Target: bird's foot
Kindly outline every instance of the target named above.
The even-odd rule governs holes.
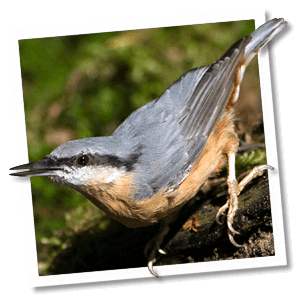
[[[162,251],[161,246],[165,237],[169,231],[169,227],[166,223],[162,221],[159,232],[147,243],[144,251],[144,255],[147,257],[148,261],[147,265],[150,272],[153,276],[158,277],[159,277],[157,273],[153,270],[153,265],[157,260],[156,255],[157,257],[157,253],[159,253],[164,255],[168,254],[163,250]]]
[[[229,172],[227,181],[228,187],[229,198],[225,204],[219,210],[216,216],[216,220],[218,224],[222,224],[220,221],[220,216],[224,214],[228,208],[227,219],[227,230],[229,239],[234,246],[239,247],[243,246],[235,242],[234,236],[240,233],[233,228],[233,220],[235,215],[238,208],[238,197],[241,192],[244,188],[250,181],[258,176],[263,175],[263,171],[268,169],[270,170],[274,170],[274,168],[268,165],[264,165],[258,166],[252,169],[248,175],[238,184],[238,183],[235,177],[235,154],[229,152],[228,157],[228,168]]]

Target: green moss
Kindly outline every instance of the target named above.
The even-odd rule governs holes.
[[[257,149],[249,153],[247,152],[242,155],[236,157],[236,171],[238,177],[242,172],[249,170],[250,170],[256,166],[260,165],[267,164],[266,154],[265,149]]]

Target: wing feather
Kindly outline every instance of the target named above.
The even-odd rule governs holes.
[[[138,148],[142,154],[136,167],[135,174],[139,183],[139,188],[136,195],[137,199],[147,199],[163,187],[174,189],[185,179],[194,164],[202,154],[209,136],[217,122],[223,113],[234,88],[236,70],[243,59],[245,48],[251,37],[242,39],[233,45],[221,58],[211,65],[194,69],[186,73],[175,82],[158,98],[150,102],[130,115],[113,134],[116,137],[126,138],[126,145],[122,144],[124,150],[127,144],[128,154]]]

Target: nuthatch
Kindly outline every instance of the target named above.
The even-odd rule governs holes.
[[[262,174],[263,170],[273,168],[267,165],[256,167],[238,184],[235,175],[235,155],[239,143],[234,126],[234,105],[238,98],[240,86],[246,68],[257,52],[286,26],[284,19],[273,19],[260,27],[248,36],[239,40],[215,63],[188,71],[176,81],[159,97],[135,111],[117,128],[111,136],[81,139],[67,142],[58,147],[41,161],[26,164],[15,167],[10,170],[28,170],[10,174],[17,176],[47,176],[57,183],[66,185],[80,192],[108,215],[129,227],[147,226],[156,223],[180,208],[194,196],[212,173],[218,171],[228,158],[228,186],[229,198],[226,204],[220,209],[216,219],[228,209],[227,218],[228,235],[233,245],[240,246],[234,242],[234,235],[238,233],[233,227],[233,218],[238,207],[238,195],[247,183],[253,178]],[[152,274],[156,275],[152,268],[155,261],[155,255],[150,255],[148,265]],[[158,245],[154,250],[160,250]]]

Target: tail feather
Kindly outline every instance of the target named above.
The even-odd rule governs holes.
[[[259,27],[252,33],[250,35],[252,38],[245,48],[245,68],[249,64],[255,55],[259,52],[261,48],[286,27],[287,23],[284,19],[280,18],[281,19],[273,19]]]

